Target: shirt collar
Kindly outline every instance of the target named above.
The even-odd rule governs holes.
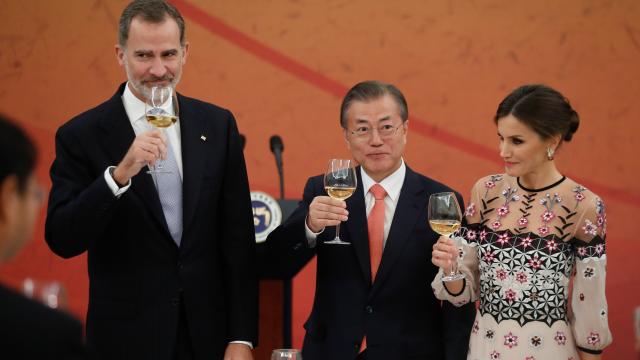
[[[401,165],[398,169],[378,183],[385,189],[385,190],[392,201],[397,201],[403,184],[406,173],[406,166],[402,158],[401,161]],[[376,183],[366,172],[363,167],[360,168],[363,188],[365,195],[368,193],[370,188]]]

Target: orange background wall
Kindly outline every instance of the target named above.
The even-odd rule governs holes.
[[[285,145],[284,157],[287,198],[299,198],[307,177],[323,172],[328,158],[348,156],[338,125],[338,111],[341,97],[352,84],[365,79],[378,79],[394,83],[406,94],[411,115],[409,140],[405,159],[412,168],[467,193],[474,181],[483,175],[502,171],[496,149],[497,139],[491,118],[499,101],[513,88],[523,83],[544,82],[564,92],[581,115],[582,122],[573,142],[564,147],[558,159],[561,170],[601,195],[608,205],[608,294],[614,342],[604,355],[609,359],[629,359],[633,353],[632,309],[640,304],[637,228],[640,199],[637,152],[631,141],[640,134],[640,4],[637,0],[603,1],[572,0],[527,2],[502,0],[397,1],[345,0],[314,1],[306,0],[241,1],[177,0],[186,20],[191,51],[179,91],[228,108],[235,112],[241,132],[247,136],[246,156],[252,189],[277,194],[277,177],[267,140],[274,134],[282,135]],[[57,1],[0,1],[0,111],[18,119],[37,141],[42,154],[38,174],[43,184],[50,185],[47,172],[53,157],[54,130],[69,118],[110,97],[124,77],[114,57],[117,22],[126,0],[73,0]],[[69,309],[81,318],[85,313],[88,289],[84,256],[66,262],[50,254],[43,240],[43,219],[31,244],[14,261],[0,268],[2,280],[18,286],[26,276],[42,280],[61,280],[69,291]],[[301,346],[302,325],[310,309],[314,288],[314,262],[294,279],[294,346]]]

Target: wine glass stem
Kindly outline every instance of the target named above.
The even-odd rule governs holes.
[[[335,240],[340,240],[339,234],[340,224],[339,222],[336,226],[336,235]]]

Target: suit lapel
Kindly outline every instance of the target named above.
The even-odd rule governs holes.
[[[353,246],[365,279],[367,283],[371,283],[371,278],[370,261],[366,213],[364,197],[364,193],[361,176],[360,166],[356,170],[358,180],[358,184],[355,193],[347,201],[347,209],[349,212],[349,220],[345,223],[349,234],[349,240]]]
[[[184,235],[194,217],[202,184],[202,175],[204,171],[206,152],[205,141],[200,137],[213,138],[207,132],[205,119],[194,112],[192,107],[185,104],[188,100],[178,93],[178,99],[180,106],[180,123],[183,169],[183,233]],[[183,246],[185,239],[183,236]]]
[[[370,296],[373,296],[389,276],[392,268],[397,261],[409,239],[421,212],[420,204],[424,203],[424,190],[420,183],[416,174],[407,167],[405,178],[389,232],[379,268]],[[425,261],[427,261],[425,254]]]
[[[106,134],[102,140],[105,148],[109,155],[113,164],[118,164],[124,157],[135,138],[135,134],[125,110],[121,98],[125,84],[122,84],[118,91],[109,101],[109,106],[100,120],[100,126]],[[163,228],[169,239],[173,244],[164,216],[156,188],[150,175],[146,173],[147,169],[145,166],[139,173],[132,178],[132,183],[131,188],[142,200],[156,222]]]

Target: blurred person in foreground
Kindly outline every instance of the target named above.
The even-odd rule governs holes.
[[[472,188],[470,202],[465,213],[467,225],[461,233],[461,246],[442,236],[432,252],[432,262],[442,268],[432,283],[438,298],[460,305],[480,300],[480,307],[472,330],[468,359],[484,358],[497,359],[599,359],[602,350],[613,341],[608,325],[608,308],[605,296],[606,256],[606,218],[604,202],[596,194],[563,175],[556,165],[555,160],[563,144],[571,140],[579,125],[579,116],[565,97],[557,91],[544,85],[525,85],[516,89],[501,102],[494,117],[500,142],[499,150],[505,165],[505,173],[483,177]],[[466,278],[455,282],[442,282],[442,275],[451,268],[453,259],[460,262],[460,269]],[[569,290],[571,280],[573,284],[571,296]]]
[[[51,309],[40,303],[29,299],[20,294],[0,285],[0,359],[85,359],[87,355],[83,344],[81,323],[64,313]],[[43,192],[34,174],[36,159],[36,150],[32,142],[20,128],[0,114],[0,266],[11,260],[32,237],[35,223],[43,202]]]
[[[101,360],[252,359],[252,346],[257,345],[258,282],[255,267],[255,238],[247,175],[235,119],[229,110],[178,94],[179,120],[162,134],[148,123],[145,116],[145,103],[153,86],[177,87],[188,53],[184,20],[178,10],[167,2],[156,0],[138,0],[130,3],[121,14],[116,56],[128,79],[109,100],[77,116],[60,127],[56,135],[56,157],[51,168],[52,187],[45,230],[47,244],[59,256],[70,258],[86,252],[90,285],[87,321],[87,340]],[[166,172],[151,176],[146,171],[161,158]]]
[[[461,359],[465,358],[475,308],[473,304],[458,308],[435,298],[429,283],[438,269],[429,262],[431,248],[439,237],[427,224],[427,204],[430,194],[454,191],[447,186],[413,171],[403,160],[409,127],[407,102],[399,89],[393,85],[375,81],[357,83],[345,96],[341,105],[340,124],[347,147],[357,162],[357,187],[354,194],[345,201],[331,198],[325,192],[322,176],[311,177],[305,187],[302,201],[291,217],[269,235],[268,240],[287,256],[306,256],[317,253],[316,292],[312,311],[304,326],[306,330],[302,352],[305,360],[342,359],[346,360],[361,359],[377,360],[400,359]],[[348,245],[327,243],[335,237],[335,227],[342,221],[340,236]],[[460,205],[463,199],[456,193]]]

